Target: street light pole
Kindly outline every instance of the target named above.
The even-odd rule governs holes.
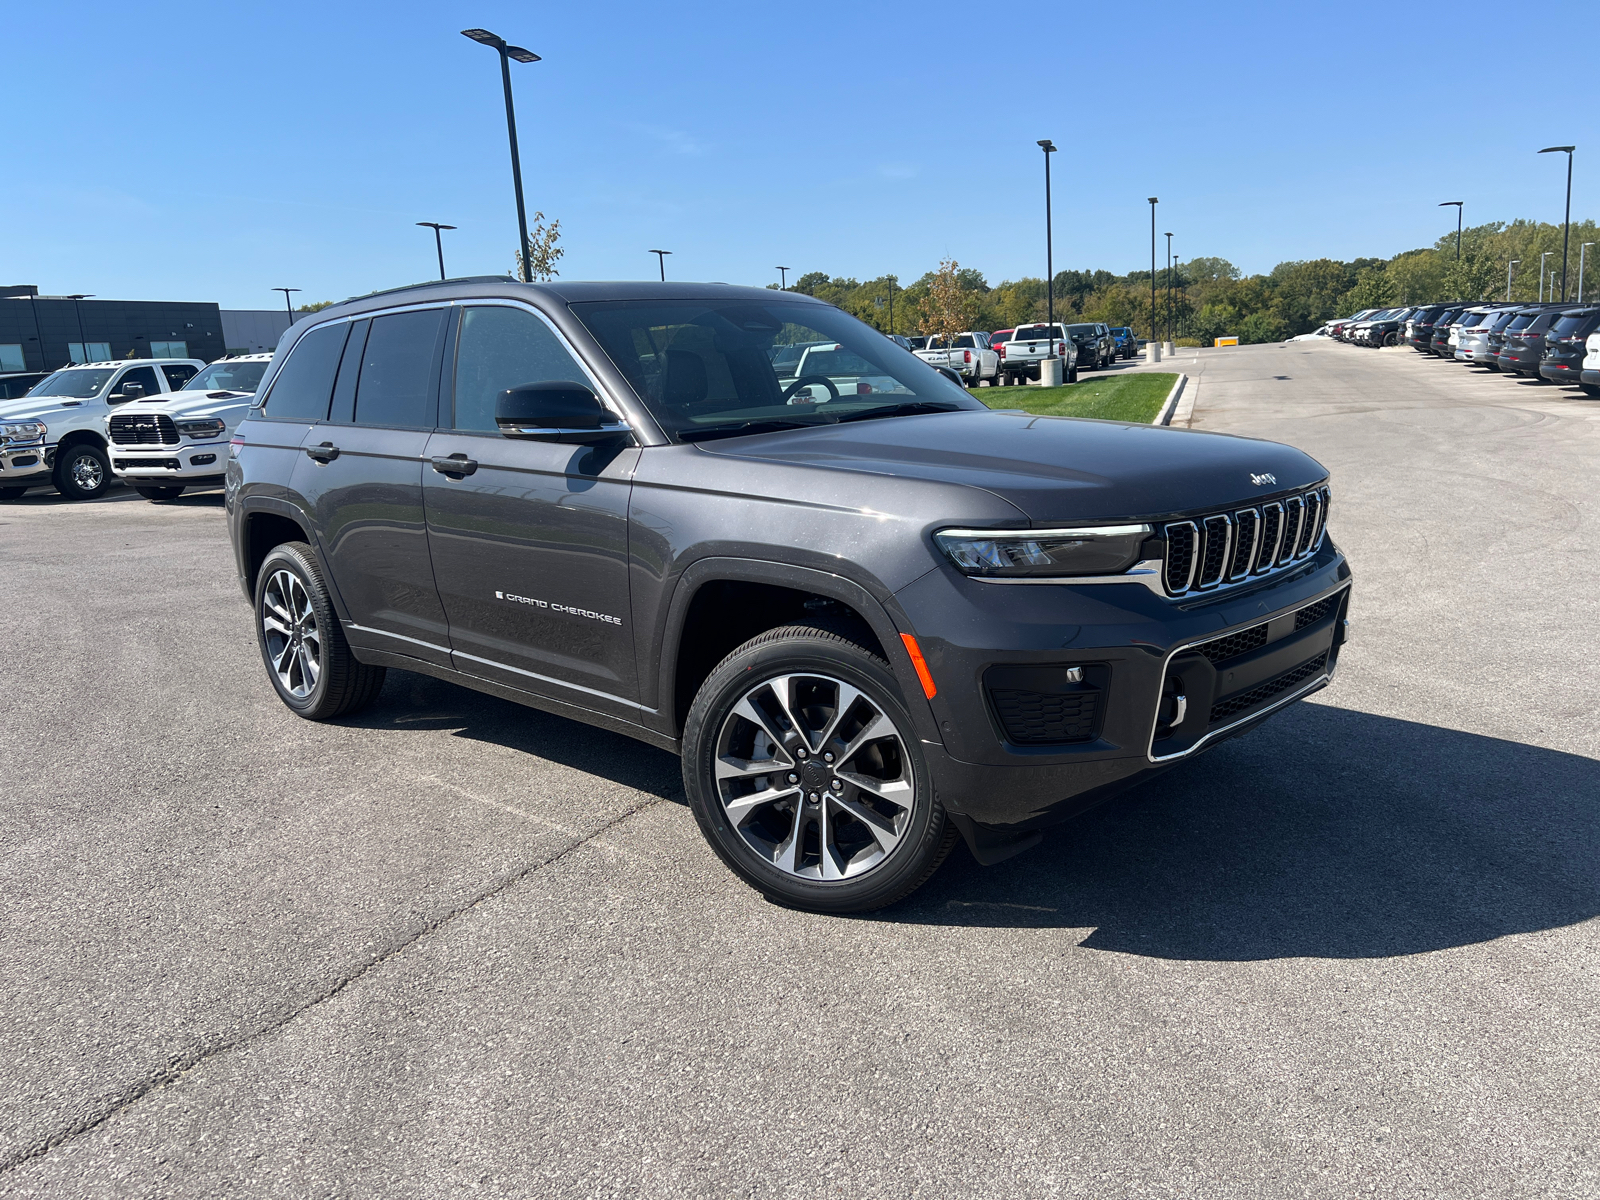
[[[1456,251],[1456,261],[1460,261],[1461,253],[1462,217],[1464,202],[1460,201],[1454,201],[1450,202],[1441,202],[1438,206],[1442,207],[1453,206],[1458,207],[1458,233]]]
[[[660,281],[665,282],[664,265],[664,257],[672,253],[671,251],[653,249],[647,252],[658,255],[658,262],[660,269]]]
[[[786,290],[786,273],[789,268],[785,266],[776,267],[780,272],[780,290]]]
[[[416,223],[417,226],[431,228],[435,232],[440,281],[446,280],[446,274],[444,260],[442,252],[442,243],[441,230],[455,230],[456,226],[432,222],[422,221]]]
[[[1576,146],[1550,146],[1537,153],[1564,152],[1568,154],[1568,163],[1565,212],[1563,231],[1563,258],[1561,282],[1561,299],[1564,303],[1567,298],[1567,270],[1570,229],[1570,206],[1573,154]]]
[[[509,67],[509,60],[513,58],[522,63],[540,62],[540,56],[520,47],[510,45],[493,33],[478,27],[460,31],[468,38],[497,50],[500,57],[509,142],[520,237],[518,255],[522,270],[523,282],[531,282],[531,268],[522,180]]]
[[[1172,337],[1172,232],[1166,232],[1168,261],[1166,282],[1168,318],[1167,325],[1167,335],[1166,342],[1171,343]]]
[[[1155,342],[1157,338],[1156,321],[1156,279],[1155,274],[1156,252],[1156,206],[1158,202],[1158,197],[1149,197],[1148,201],[1151,207],[1151,342]]]
[[[302,289],[292,288],[277,287],[270,290],[276,290],[284,293],[285,297],[286,311],[292,324],[294,320],[294,315],[290,299],[290,293],[299,291]]]
[[[1588,247],[1597,244],[1593,242],[1581,243],[1580,250],[1580,266],[1576,299],[1578,303],[1582,303],[1584,290],[1584,270],[1586,251]]]
[[[1036,144],[1043,150],[1045,173],[1046,226],[1047,242],[1047,321],[1052,327],[1049,333],[1051,352],[1048,357],[1054,358],[1055,338],[1053,304],[1053,246],[1052,241],[1050,155],[1056,150],[1051,139],[1040,139]]]
[[[1511,301],[1512,286],[1514,275],[1514,268],[1520,264],[1520,260],[1511,260],[1508,264],[1508,275],[1506,301]]]
[[[76,322],[80,338],[79,345],[84,362],[89,362],[89,357],[81,316],[81,300],[87,298],[93,298],[93,294],[73,294],[68,296],[74,303]]]

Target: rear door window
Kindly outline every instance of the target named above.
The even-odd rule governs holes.
[[[362,356],[353,422],[358,425],[432,429],[436,424],[434,411],[436,355],[446,309],[432,309],[374,317]]]
[[[466,307],[457,341],[454,399],[454,426],[455,430],[497,432],[494,415],[497,398],[502,391],[530,383],[570,381],[592,387],[584,370],[545,322],[527,310],[503,306]]]
[[[319,421],[327,419],[334,378],[350,325],[346,322],[337,322],[310,330],[299,339],[272,384],[264,406],[264,415],[270,418],[304,421]]]
[[[1560,316],[1555,322],[1550,332],[1550,336],[1561,338],[1569,337],[1586,333],[1593,319],[1590,313],[1580,313]]]

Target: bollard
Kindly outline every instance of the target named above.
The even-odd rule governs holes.
[[[1047,387],[1060,386],[1063,381],[1063,359],[1053,357],[1040,361],[1040,377],[1038,381],[1038,386]]]
[[[1173,342],[1169,340],[1164,342],[1162,347],[1164,355],[1170,358],[1175,356],[1175,346]]]
[[[1147,362],[1153,363],[1161,361],[1161,346],[1159,342],[1152,341],[1146,344],[1146,358]]]

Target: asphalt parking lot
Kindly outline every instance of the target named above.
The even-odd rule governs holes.
[[[1593,632],[1600,581],[1600,402],[1399,352],[1302,343],[1184,354],[1155,368],[1190,373],[1195,427],[1289,441],[1333,470],[1332,532],[1357,571],[1352,640],[1335,685],[1251,734],[1157,779],[997,868],[977,868],[962,850],[908,903],[862,919],[825,918],[772,907],[729,875],[697,835],[670,756],[607,733],[397,671],[376,706],[350,723],[314,726],[287,713],[263,679],[215,491],[156,506],[123,492],[75,506],[42,493],[0,508],[5,780],[0,790],[0,988],[7,1053],[0,1065],[0,1196],[535,1196],[1592,1197],[1600,1193],[1600,730]]]

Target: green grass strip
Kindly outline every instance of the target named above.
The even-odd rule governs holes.
[[[1022,409],[1032,414],[1089,418],[1148,424],[1155,418],[1177,378],[1175,373],[1123,373],[1082,379],[1076,384],[1050,388],[1027,386],[977,389],[972,393],[994,409]]]

